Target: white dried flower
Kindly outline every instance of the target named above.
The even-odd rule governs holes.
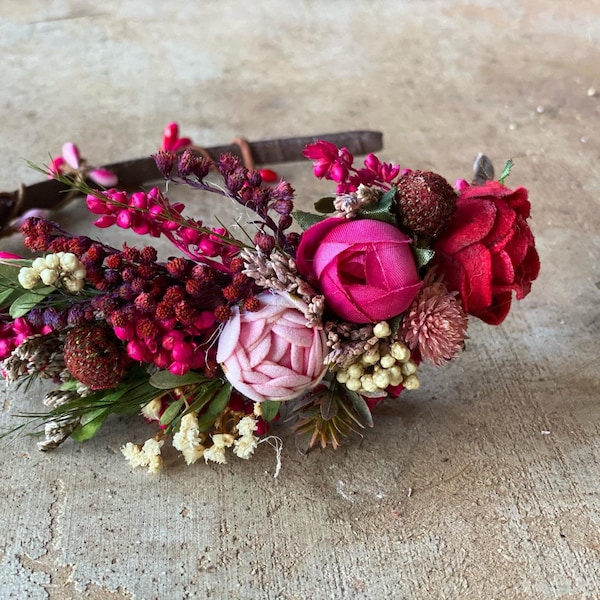
[[[33,289],[37,284],[39,280],[39,272],[33,268],[27,267],[22,267],[19,272],[18,277],[18,281],[21,286],[25,289]]]
[[[142,448],[142,453],[146,456],[148,471],[151,472],[156,472],[161,469],[163,464],[162,462],[161,449],[164,444],[163,440],[156,441],[153,437],[145,442]]]
[[[45,257],[38,257],[32,261],[32,265],[31,268],[35,270],[39,273],[45,269],[48,268],[46,262]]]
[[[80,261],[75,254],[69,252],[65,253],[58,253],[60,261],[60,265],[65,272],[72,272],[78,269],[81,265]]]
[[[141,445],[135,444],[130,442],[121,448],[121,452],[123,455],[133,468],[145,466],[145,459],[141,452]]]
[[[203,455],[206,462],[210,460],[222,464],[227,463],[225,452],[225,448],[231,447],[234,443],[235,437],[231,434],[216,434],[212,436],[213,445],[205,449]]]
[[[237,430],[240,436],[243,437],[252,436],[254,431],[256,430],[257,424],[256,420],[250,415],[248,415],[240,420],[237,426]]]
[[[45,262],[46,268],[51,269],[56,269],[59,267],[60,263],[60,257],[55,254],[49,254],[44,258]]]
[[[204,450],[203,456],[206,463],[210,460],[217,463],[222,464],[226,464],[227,460],[225,454],[225,447],[218,447],[214,445]]]
[[[133,468],[140,467],[147,467],[149,472],[154,473],[160,470],[163,465],[161,451],[164,441],[151,438],[145,442],[143,446],[137,445],[130,442],[121,448],[121,452]]]
[[[42,281],[45,285],[53,285],[57,280],[59,275],[57,271],[53,269],[45,268],[40,273],[40,277]]]
[[[205,451],[205,447],[202,444],[199,434],[198,422],[196,413],[188,413],[182,417],[179,430],[173,437],[173,446],[182,453],[187,465],[195,463],[198,459],[202,457]]]
[[[232,446],[235,438],[232,434],[216,434],[212,436],[213,445],[219,448],[227,448]]]
[[[82,290],[84,286],[84,281],[81,279],[73,279],[69,277],[66,277],[62,279],[64,286],[68,291],[73,293],[78,292]]]
[[[253,435],[246,435],[248,436],[243,436],[235,440],[233,450],[234,454],[240,458],[248,460],[252,455],[258,444],[258,438]]]
[[[381,321],[374,326],[373,331],[374,336],[381,339],[389,337],[391,334],[391,329],[389,324],[385,321]]]
[[[142,408],[141,413],[146,419],[151,420],[159,420],[161,415],[160,410],[161,412],[162,406],[162,402],[160,398],[156,398],[152,400]]]

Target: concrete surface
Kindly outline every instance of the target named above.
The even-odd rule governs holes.
[[[218,2],[81,1],[23,2],[0,0],[0,187],[9,190],[37,179],[22,159],[43,162],[70,139],[95,163],[148,154],[158,146],[163,126],[174,118],[197,143],[227,142],[238,133],[254,139],[357,128],[381,129],[385,135],[384,157],[415,168],[434,168],[451,180],[470,173],[471,160],[482,149],[500,166],[510,156],[517,163],[509,183],[529,186],[543,271],[532,292],[498,329],[472,323],[470,348],[451,367],[424,375],[422,388],[382,407],[363,442],[302,457],[285,431],[281,475],[274,480],[275,454],[264,444],[251,462],[186,467],[173,450],[167,453],[167,469],[157,477],[131,470],[118,452],[122,443],[147,439],[152,432],[142,421],[114,419],[95,439],[80,446],[70,442],[53,454],[41,455],[29,436],[1,448],[0,597],[42,599],[324,598],[600,599],[600,397],[598,362],[600,358],[600,184],[600,1],[545,2],[537,0],[318,1],[222,0]],[[329,186],[313,181],[308,162],[277,168],[298,188],[305,207]],[[1,389],[2,425],[15,424],[11,412],[38,410],[40,389],[27,393]],[[60,221],[82,233],[91,231],[85,210],[73,206],[59,214]],[[194,211],[209,218],[223,207],[196,197]],[[19,238],[0,240],[2,250],[20,251]]]

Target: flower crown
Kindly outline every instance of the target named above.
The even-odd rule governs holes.
[[[117,226],[149,238],[166,237],[179,253],[163,262],[152,245],[114,247],[84,236],[73,235],[46,218],[26,213],[19,221],[25,247],[41,255],[32,260],[0,252],[0,368],[8,384],[43,377],[58,385],[42,399],[49,410],[27,419],[45,430],[40,450],[54,449],[70,436],[79,442],[92,438],[111,413],[140,413],[156,426],[157,433],[143,444],[126,443],[121,450],[132,465],[157,470],[162,465],[161,448],[169,437],[189,465],[200,459],[224,463],[230,453],[247,460],[262,441],[276,439],[268,432],[276,419],[292,425],[300,450],[339,445],[344,438],[374,424],[372,413],[379,401],[419,387],[418,367],[424,360],[439,366],[455,358],[464,346],[469,315],[496,326],[508,315],[512,298],[525,297],[541,266],[529,226],[530,206],[525,188],[508,189],[504,184],[511,162],[495,182],[491,162],[483,156],[477,158],[474,182],[460,180],[453,186],[437,173],[406,169],[369,154],[357,167],[351,150],[324,139],[307,144],[302,153],[313,162],[314,176],[336,183],[335,193],[316,202],[314,213],[293,210],[294,188],[269,170],[255,170],[249,145],[239,142],[243,159],[226,152],[215,159],[180,136],[174,122],[166,128],[161,149],[152,158],[165,181],[228,197],[253,214],[236,238],[227,226],[210,227],[184,214],[185,205],[170,200],[159,188],[132,192],[117,188],[117,172],[89,168],[74,144],[66,144],[46,172],[62,185],[84,195],[99,228]]]

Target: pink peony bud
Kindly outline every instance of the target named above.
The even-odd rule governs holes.
[[[258,311],[250,312],[234,307],[232,317],[226,322],[219,338],[217,360],[222,366],[227,378],[234,388],[252,400],[259,402],[266,400],[287,400],[297,397],[318,383],[324,375],[327,367],[322,363],[327,352],[326,337],[322,330],[307,327],[305,313],[307,307],[302,301],[286,293],[264,293],[257,296],[262,306]]]

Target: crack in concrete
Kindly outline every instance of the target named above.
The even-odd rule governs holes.
[[[32,575],[41,573],[47,575],[48,582],[39,584],[45,591],[49,600],[115,600],[133,600],[134,596],[128,591],[120,586],[115,590],[111,590],[90,581],[83,585],[74,580],[76,565],[65,564],[62,559],[62,550],[60,544],[62,537],[60,522],[63,517],[67,496],[65,484],[62,479],[56,479],[51,486],[51,492],[53,499],[48,508],[49,520],[49,539],[44,548],[46,553],[34,560],[26,553],[16,555],[22,566],[30,571]]]

